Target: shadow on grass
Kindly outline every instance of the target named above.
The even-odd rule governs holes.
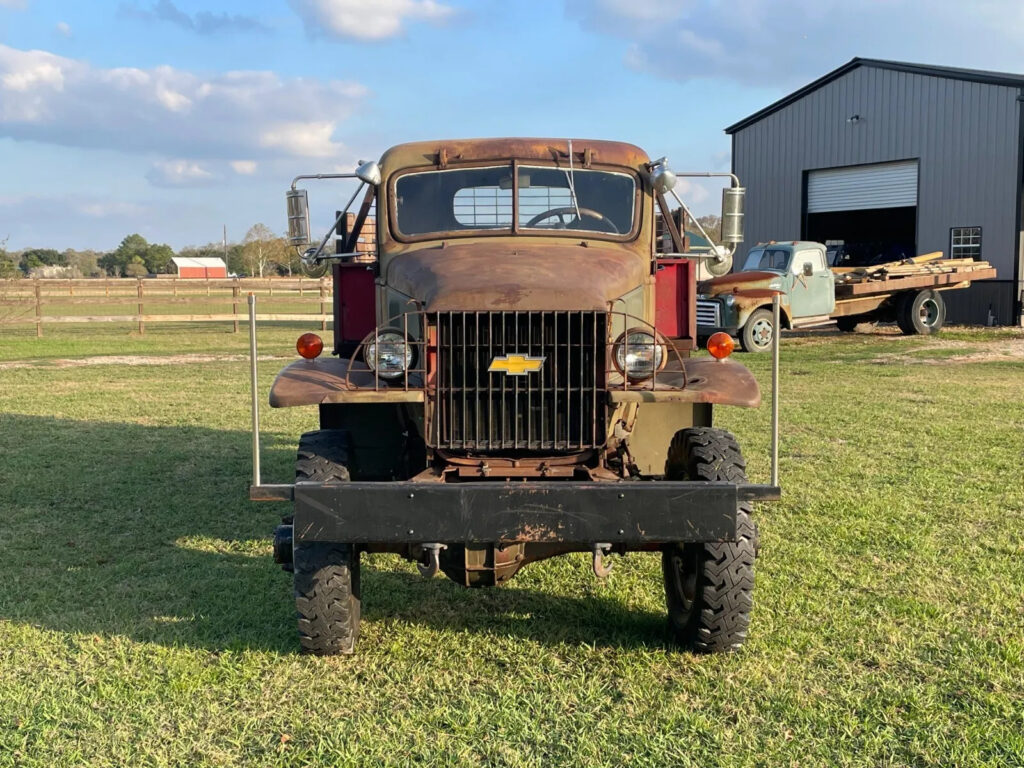
[[[290,577],[271,561],[269,539],[280,515],[290,513],[289,505],[249,503],[250,434],[189,426],[159,427],[0,414],[0,514],[5,532],[0,539],[0,618],[69,633],[123,636],[139,641],[217,651],[251,648],[290,653],[297,649]],[[599,595],[563,596],[509,586],[491,590],[467,590],[439,579],[428,582],[415,575],[373,566],[378,555],[363,559],[363,605],[365,620],[418,623],[442,629],[526,638],[545,643],[583,643],[616,646],[659,646],[666,641],[662,614],[632,611],[616,599]],[[263,460],[267,477],[287,477],[294,457],[292,441],[265,436]]]

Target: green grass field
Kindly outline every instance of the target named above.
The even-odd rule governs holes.
[[[441,578],[424,582],[413,567],[387,555],[363,559],[363,633],[356,657],[320,660],[297,655],[290,580],[270,559],[269,535],[284,507],[246,501],[249,463],[247,337],[218,327],[160,325],[138,338],[127,327],[71,328],[37,341],[30,332],[0,335],[0,766],[294,765],[397,766],[918,766],[1024,766],[1024,333],[952,328],[939,339],[824,333],[785,339],[783,356],[781,476],[785,501],[757,509],[762,538],[751,639],[739,655],[701,658],[677,651],[667,641],[659,558],[649,554],[619,559],[607,584],[594,581],[587,556],[572,556],[530,566],[505,588],[469,592]],[[265,412],[265,480],[289,481],[297,436],[316,425],[313,410]],[[768,411],[719,410],[719,424],[737,432],[754,480],[768,479]],[[270,326],[262,336],[261,354],[289,359],[297,330]],[[264,393],[284,360],[268,360],[260,368]],[[767,382],[768,358],[741,356]]]

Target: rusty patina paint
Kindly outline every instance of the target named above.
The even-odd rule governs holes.
[[[564,239],[557,242],[531,243],[529,238],[508,236],[441,247],[435,246],[406,252],[392,259],[385,272],[388,285],[401,293],[422,301],[427,311],[497,310],[604,310],[613,301],[644,282],[650,270],[649,260],[615,245],[582,247],[579,243],[567,244]]]
[[[313,360],[296,361],[280,371],[272,386],[269,397],[270,407],[287,407],[336,402],[354,402],[361,393],[374,402],[422,402],[424,398],[423,390],[406,391],[401,383],[390,389],[387,380],[379,379],[362,363],[336,358],[318,358]],[[410,375],[410,387],[422,388],[423,382]]]
[[[567,162],[568,138],[492,138],[488,139],[463,139],[417,142],[398,145],[386,151],[379,162],[385,177],[397,170],[413,167],[443,167],[439,162],[443,150],[446,165],[482,161],[518,159],[548,162]],[[573,138],[574,164],[578,167],[585,167],[588,150],[592,164],[619,165],[639,169],[649,162],[649,157],[642,149],[632,144],[600,140]]]

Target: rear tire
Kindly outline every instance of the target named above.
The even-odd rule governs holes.
[[[905,335],[929,335],[937,333],[943,327],[946,315],[946,310],[943,298],[939,293],[933,290],[925,290],[905,295],[898,306],[896,316],[897,325]]]
[[[749,504],[739,503],[737,510],[737,541],[721,543],[675,543],[664,546],[662,560],[669,627],[675,640],[699,653],[738,651],[745,641],[749,625],[754,583],[754,563],[758,548],[758,530],[752,519]],[[675,480],[746,482],[745,464],[738,443],[728,431],[711,428],[689,428],[677,432],[671,444],[666,464],[666,479]]]
[[[868,315],[853,315],[851,316],[842,316],[836,318],[836,324],[839,331],[846,333],[854,333],[858,327],[862,327],[864,330],[873,329],[878,323]]]
[[[774,328],[772,312],[765,308],[759,308],[750,315],[740,332],[740,339],[743,350],[749,352],[766,352],[771,349],[773,336],[778,330]]]
[[[323,656],[353,653],[359,632],[361,611],[359,549],[352,544],[325,542],[295,543],[293,551],[294,587],[300,643],[303,652]],[[345,430],[320,430],[306,433],[300,438],[296,466],[296,480],[328,483],[349,482],[350,474],[347,465],[349,461],[349,433]]]

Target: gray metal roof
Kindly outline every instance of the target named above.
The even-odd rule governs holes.
[[[989,84],[1024,88],[1024,75],[918,64],[856,57],[845,64],[820,78],[749,116],[726,128],[725,132],[730,135],[778,111],[855,69],[862,66],[905,72],[922,75],[977,82]]]

